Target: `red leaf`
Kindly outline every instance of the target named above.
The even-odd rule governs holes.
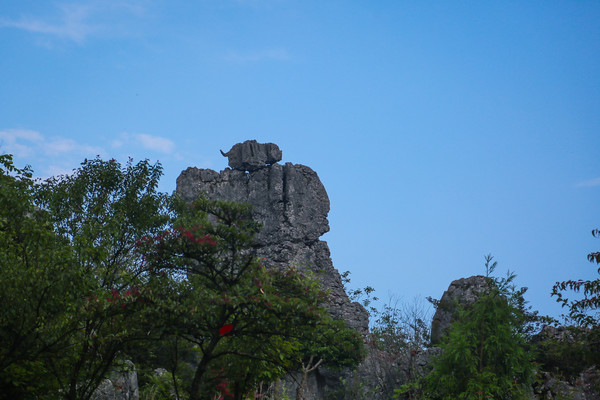
[[[219,329],[219,334],[222,336],[228,336],[233,329],[233,325],[231,324],[227,324],[225,325]]]

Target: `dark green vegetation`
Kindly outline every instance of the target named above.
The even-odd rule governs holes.
[[[160,164],[89,160],[71,174],[36,183],[30,170],[15,168],[10,155],[1,155],[0,162],[0,399],[88,399],[109,373],[131,359],[137,366],[142,399],[248,399],[260,386],[277,380],[289,371],[301,371],[298,398],[302,398],[308,375],[319,365],[331,369],[355,366],[364,356],[362,337],[326,313],[327,296],[315,278],[291,267],[275,267],[255,256],[252,241],[260,226],[252,220],[249,206],[201,199],[190,205],[156,190],[162,170]],[[572,325],[560,331],[561,335],[534,335],[537,323],[546,321],[525,308],[524,290],[513,287],[514,274],[501,279],[490,276],[496,266],[489,255],[485,263],[490,287],[474,304],[458,308],[456,318],[428,372],[417,361],[429,345],[429,320],[420,306],[399,307],[388,304],[380,311],[369,306],[374,323],[367,341],[371,351],[369,362],[377,366],[381,379],[368,388],[365,383],[345,381],[340,390],[349,398],[468,399],[530,399],[532,387],[545,370],[570,383],[600,359],[600,333],[598,317],[600,280],[558,282],[552,293],[567,308]],[[382,379],[395,371],[403,365],[399,381]],[[368,307],[372,288],[350,294],[368,296],[364,304]],[[568,289],[580,293],[581,297],[570,301],[565,294]],[[600,265],[600,253],[590,253],[587,259]],[[167,372],[156,376],[157,367]]]
[[[516,275],[509,275],[503,279],[488,277],[496,266],[489,255],[486,259],[486,270],[489,281],[485,291],[472,306],[460,309],[458,317],[442,344],[443,353],[434,361],[433,370],[424,381],[424,391],[431,399],[527,399],[531,388],[533,365],[528,349],[523,330],[526,322],[526,315],[522,307],[524,290],[517,290],[511,283]]]
[[[564,281],[556,283],[553,288],[552,295],[557,297],[556,301],[569,309],[569,317],[578,324],[586,326],[597,326],[600,321],[600,317],[598,311],[600,308],[600,279],[590,280],[591,281],[575,280]],[[577,292],[582,292],[583,296],[581,299],[570,300],[562,294],[566,290],[571,290]],[[587,257],[590,262],[600,265],[600,252],[591,252]],[[591,232],[594,237],[600,238],[600,230],[595,229]],[[598,272],[600,275],[600,267],[598,267]]]
[[[392,365],[387,373],[397,377],[402,383],[391,392],[383,380],[375,387],[366,388],[355,383],[345,385],[345,394],[355,399],[367,399],[371,398],[437,400],[462,399],[470,400],[552,398],[572,398],[573,393],[549,393],[554,389],[547,385],[548,372],[556,380],[564,381],[563,387],[581,382],[581,374],[591,367],[600,365],[600,331],[597,320],[588,313],[597,310],[599,305],[592,288],[600,287],[600,280],[578,283],[579,287],[589,289],[584,293],[587,299],[567,303],[562,296],[559,300],[569,306],[572,325],[555,328],[548,326],[540,332],[541,325],[558,323],[551,318],[539,316],[528,307],[524,298],[525,288],[517,289],[513,282],[516,276],[510,272],[503,279],[491,276],[498,264],[489,255],[484,258],[488,287],[471,306],[457,304],[455,319],[440,345],[440,351],[431,353],[431,364],[423,369],[414,368],[415,354],[424,354],[430,350],[428,325],[422,322],[428,318],[422,307],[407,305],[400,309],[387,303],[381,312],[372,306],[373,288],[350,291],[351,295],[367,297],[362,301],[376,321],[372,327],[368,344],[376,351],[370,354],[378,358],[376,366]],[[392,353],[396,359],[404,360],[405,371],[384,359]],[[558,283],[554,290],[574,287],[572,282]],[[597,263],[598,253],[592,253],[587,258]],[[591,305],[583,311],[581,304]],[[440,301],[431,300],[436,308]],[[597,394],[600,387],[591,387]],[[348,272],[342,276],[348,281]]]
[[[253,251],[253,238],[260,226],[252,220],[249,206],[201,199],[191,205],[156,191],[162,166],[144,161],[123,166],[115,161],[87,160],[71,174],[36,184],[29,169],[16,169],[9,154],[0,156],[0,304],[0,397],[14,399],[89,399],[108,373],[129,358],[139,367],[141,392],[160,398],[210,399],[217,395],[232,399],[243,399],[262,382],[271,382],[288,372],[318,362],[333,368],[356,365],[362,356],[362,338],[339,321],[332,320],[324,308],[328,298],[315,279],[293,268],[266,268],[268,260],[258,260]],[[168,373],[156,378],[153,370],[160,366]]]
[[[558,282],[553,287],[552,294],[562,306],[568,308],[568,318],[574,324],[568,328],[566,336],[567,340],[560,341],[554,340],[545,341],[540,353],[546,365],[568,377],[574,377],[589,366],[600,366],[600,278],[596,279],[586,281],[580,280],[573,280]],[[597,273],[600,275],[600,252],[593,252],[587,255],[587,260],[598,265]],[[578,298],[571,300],[564,295],[568,289],[582,295]],[[595,229],[591,232],[594,237],[600,238],[600,230]]]

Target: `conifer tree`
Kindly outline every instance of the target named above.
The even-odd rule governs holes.
[[[452,400],[457,399],[527,399],[529,394],[533,367],[523,333],[525,318],[521,305],[524,289],[516,290],[513,284],[515,274],[509,274],[504,279],[489,278],[487,293],[483,294],[472,306],[462,308],[459,312],[458,319],[452,324],[449,332],[442,344],[443,352],[434,363],[434,370],[425,380],[425,390],[432,399]],[[496,266],[491,256],[486,256],[486,268],[489,276]]]

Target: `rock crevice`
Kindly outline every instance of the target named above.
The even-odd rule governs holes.
[[[191,167],[182,172],[178,178],[176,192],[184,201],[193,201],[201,195],[209,199],[251,203],[253,207],[253,217],[264,225],[256,237],[257,255],[277,265],[292,266],[311,271],[319,276],[323,287],[330,291],[332,302],[329,308],[333,317],[345,319],[350,326],[365,334],[368,329],[368,313],[360,304],[351,302],[344,289],[339,272],[334,268],[327,243],[319,238],[330,230],[327,217],[330,207],[329,197],[316,172],[304,165],[288,163],[279,164],[282,154],[277,145],[271,143],[261,144],[254,141],[247,141],[233,146],[231,150],[223,155],[228,156],[231,169],[227,168],[219,172]]]

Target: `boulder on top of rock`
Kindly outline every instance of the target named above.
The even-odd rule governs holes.
[[[221,154],[228,158],[228,163],[231,168],[235,170],[246,171],[254,171],[276,163],[282,159],[282,152],[276,144],[272,143],[259,143],[255,140],[249,140],[242,143],[235,144],[226,154],[221,149]]]

